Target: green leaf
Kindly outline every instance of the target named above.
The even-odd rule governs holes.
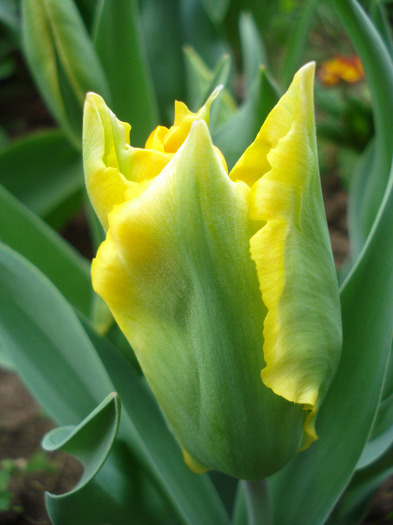
[[[47,496],[47,504],[50,516],[55,525],[73,525],[77,522],[86,525],[95,525],[104,523],[110,525],[127,525],[131,523],[141,525],[165,525],[169,523],[177,525],[182,523],[173,512],[162,495],[162,487],[157,485],[139,463],[137,459],[129,450],[126,444],[120,439],[116,439],[111,450],[108,458],[94,478],[86,485],[77,491],[58,499]]]
[[[383,481],[393,474],[393,448],[390,448],[378,461],[355,473],[355,474],[346,490],[340,499],[329,521],[329,525],[356,525],[361,522],[364,517],[372,498],[374,492]]]
[[[23,34],[25,53],[28,64],[39,89],[49,108],[76,148],[81,148],[81,139],[82,109],[86,91],[94,91],[109,99],[109,92],[106,79],[100,63],[78,10],[72,0],[23,0]]]
[[[232,519],[232,525],[246,525],[248,520],[248,512],[247,507],[246,496],[245,491],[246,491],[244,482],[240,481],[238,484],[238,487],[234,504]]]
[[[65,495],[47,495],[48,500],[58,500],[68,496],[84,487],[98,472],[107,458],[112,447],[118,430],[120,419],[120,400],[116,393],[110,393],[102,402],[99,406],[95,409],[77,426],[68,426],[56,428],[48,433],[44,438],[42,444],[43,448],[48,451],[62,450],[75,456],[82,464],[84,468],[83,474],[75,487]]]
[[[240,40],[241,38],[242,55],[244,82],[246,90],[246,98],[251,90],[254,83],[259,76],[260,66],[263,65],[268,66],[268,62],[266,50],[263,42],[259,33],[258,28],[251,14],[249,13],[242,13],[239,20]]]
[[[81,157],[80,153],[73,148],[63,134],[56,130],[29,136],[11,144],[0,152],[0,183],[35,213],[55,227],[59,227],[73,215],[82,202],[82,191],[84,183]]]
[[[266,117],[278,100],[278,93],[276,88],[267,73],[266,68],[261,67],[256,81],[248,98],[234,115],[220,128],[213,131],[213,142],[223,153],[227,162],[229,171],[246,149],[254,140]]]
[[[72,305],[86,316],[90,316],[92,291],[90,275],[89,263],[47,225],[17,200],[6,190],[0,186],[0,239],[28,259],[42,271],[55,285]]]
[[[174,99],[185,100],[185,77],[183,68],[182,41],[182,35],[185,31],[180,17],[179,2],[171,0],[145,0],[139,3],[140,13],[140,20],[149,64],[153,79],[153,83],[156,88],[156,95],[160,112],[160,123],[169,124],[173,110],[173,103]]]
[[[283,66],[283,70],[281,75],[282,79],[282,84],[285,86],[289,85],[292,78],[295,73],[301,65],[308,40],[312,23],[319,0],[307,0],[300,19],[296,24],[295,29],[286,42],[287,46],[287,53],[284,59]]]
[[[380,34],[384,40],[386,46],[389,51],[391,57],[393,58],[393,34],[392,30],[384,3],[380,0],[371,0],[370,5],[370,13],[377,28]]]
[[[201,523],[215,525],[228,523],[228,518],[224,508],[207,474],[201,475],[194,474],[185,464],[179,447],[170,431],[154,398],[144,379],[136,370],[132,362],[107,340],[95,332],[87,322],[85,326],[100,357],[113,381],[116,390],[119,394],[123,404],[123,414],[128,414],[133,426],[134,442],[133,449],[144,466],[152,472],[172,501],[172,505],[182,522],[197,525]]]
[[[195,48],[210,68],[220,59],[223,54],[228,53],[228,48],[221,38],[216,26],[209,17],[206,11],[206,4],[200,0],[178,0],[179,23],[181,28],[182,44]],[[212,5],[217,3],[219,10],[227,0],[205,0]]]
[[[94,42],[97,53],[100,58],[107,77],[110,81],[110,87],[113,101],[112,108],[121,120],[131,123],[133,128],[132,133],[132,143],[137,146],[142,146],[152,130],[158,123],[158,112],[153,85],[144,50],[139,18],[137,2],[133,0],[109,0],[101,3],[101,9],[97,15],[94,32]]]
[[[343,325],[343,352],[340,364],[317,420],[317,432],[320,439],[304,452],[299,454],[295,459],[272,479],[274,506],[277,525],[288,523],[288,509],[290,509],[290,520],[294,523],[313,525],[324,521],[340,494],[348,483],[367,441],[376,413],[381,393],[392,336],[393,314],[393,174],[392,170],[385,196],[372,231],[361,255],[341,290],[341,302]],[[282,506],[282,496],[285,492],[286,507]],[[296,485],[290,482],[296,476]]]
[[[96,353],[73,310],[54,286],[38,269],[20,255],[4,245],[0,245],[0,337],[15,367],[29,388],[55,421],[65,424],[76,424],[94,409],[98,402],[113,390],[110,380]]]
[[[361,469],[375,461],[391,447],[393,443],[393,392],[386,396],[386,387],[389,382],[392,364],[389,358],[389,364],[386,370],[385,380],[382,395],[382,399],[378,407],[378,409],[369,439],[365,448],[357,464],[357,469]]]
[[[138,523],[163,523],[150,507],[152,502],[162,506],[162,500],[154,501],[153,497],[158,495],[152,493],[152,485],[124,443],[115,439],[120,422],[120,401],[116,393],[109,395],[78,427],[59,427],[45,436],[43,446],[47,451],[62,450],[71,454],[78,458],[84,466],[83,475],[75,487],[65,494],[57,495],[46,493],[46,503],[49,515],[54,525],[72,525],[77,521],[86,525],[94,525],[98,523],[129,524],[131,519]],[[161,509],[166,517],[173,517],[167,506]]]
[[[375,128],[375,156],[370,175],[364,188],[364,200],[361,212],[361,227],[363,231],[363,239],[367,237],[375,218],[383,196],[389,175],[393,150],[393,135],[391,131],[391,115],[393,111],[393,67],[390,55],[381,37],[368,16],[356,0],[331,0],[343,25],[355,48],[362,62],[371,94],[372,106]]]
[[[99,400],[114,389],[99,357],[71,308],[48,280],[34,267],[11,249],[1,245],[0,255],[0,336],[16,368],[28,386],[53,418],[63,424],[77,423],[93,410]],[[177,512],[188,523],[198,523],[199,516],[205,518],[205,523],[226,523],[225,513],[207,477],[200,477],[192,473],[184,464],[180,450],[169,431],[150,393],[130,363],[100,336],[96,335],[95,343],[100,347],[100,355],[106,355],[105,364],[115,380],[127,410],[133,418],[133,423],[126,417],[121,434],[149,467],[150,474],[165,484],[166,492]],[[115,474],[121,483],[124,476]],[[102,484],[108,483],[103,476]]]
[[[372,140],[362,154],[356,167],[355,172],[351,180],[349,192],[348,207],[348,228],[350,241],[351,257],[354,263],[360,254],[366,238],[365,232],[362,223],[362,211],[364,207],[365,193],[365,188],[369,179],[372,174],[372,170],[375,160],[375,144]]]
[[[16,0],[3,0],[0,4],[0,22],[6,25],[14,34],[18,34],[19,30],[18,8],[18,4]]]

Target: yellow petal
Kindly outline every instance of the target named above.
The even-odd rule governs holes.
[[[108,228],[108,215],[116,205],[121,204],[133,194],[139,191],[138,184],[152,179],[157,176],[170,160],[173,155],[165,152],[130,147],[129,141],[130,125],[118,120],[99,95],[90,92],[86,98],[84,113],[83,147],[84,151],[84,168],[87,190],[92,204],[105,230]]]
[[[341,326],[337,284],[321,194],[318,169],[313,111],[313,84],[314,64],[308,64],[297,73],[289,89],[269,115],[255,140],[232,170],[231,178],[244,181],[251,186],[250,218],[260,223],[260,228],[250,241],[251,258],[255,261],[263,301],[268,310],[264,324],[264,341],[263,352],[266,366],[262,371],[262,381],[277,394],[292,402],[301,404],[314,415],[306,419],[305,430],[310,440],[315,439],[314,416],[337,365],[341,343]]]

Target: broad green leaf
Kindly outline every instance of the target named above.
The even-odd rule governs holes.
[[[182,36],[185,30],[180,17],[179,0],[145,0],[139,3],[141,25],[150,68],[156,90],[156,95],[160,112],[160,122],[166,124],[170,123],[174,100],[185,100],[185,77],[183,67],[183,58],[182,49],[183,41]],[[133,125],[133,121],[128,121]]]
[[[364,188],[364,200],[361,212],[361,224],[364,240],[367,236],[375,218],[383,196],[389,175],[393,150],[393,134],[391,130],[391,115],[393,111],[393,67],[390,55],[381,37],[368,16],[356,0],[331,0],[344,27],[362,62],[371,94],[372,106],[375,128],[375,155],[370,175]]]
[[[46,493],[46,505],[52,521],[55,525],[74,525],[76,518],[79,523],[94,525],[98,523],[128,524],[131,520],[135,523],[158,524],[166,525],[168,518],[173,523],[178,523],[171,509],[163,499],[160,491],[153,483],[124,442],[115,438],[119,424],[120,412],[120,401],[117,394],[110,394],[78,427],[59,427],[45,436],[43,446],[47,451],[62,450],[71,454],[78,458],[84,466],[83,475],[75,487],[65,494],[57,495]]]
[[[121,439],[117,439],[114,444],[106,461],[93,480],[78,491],[64,497],[56,499],[47,496],[47,504],[50,517],[55,525],[73,525],[78,522],[84,525],[95,525],[104,523],[110,525],[129,525],[130,523],[139,525],[179,525],[183,522],[178,519],[162,496],[162,488],[150,477],[148,472],[141,465],[135,455],[131,454],[127,446]]]
[[[88,317],[90,315],[92,291],[89,266],[88,262],[46,224],[16,199],[6,190],[0,186],[0,240],[7,244],[28,259],[42,271],[55,285],[70,303],[78,310]]]
[[[315,525],[323,522],[349,481],[368,439],[373,423],[381,394],[392,336],[393,312],[393,171],[376,221],[361,256],[341,289],[341,302],[343,325],[343,352],[340,364],[317,420],[317,432],[320,438],[306,451],[301,453],[288,465],[272,479],[276,525],[288,524],[288,509],[290,509],[290,521],[307,525]],[[286,505],[282,505],[282,493],[285,493]],[[296,484],[290,482],[296,477]]]
[[[11,144],[0,152],[0,183],[24,204],[54,227],[59,227],[73,215],[82,202],[82,191],[84,184],[81,156],[79,152],[74,149],[64,135],[59,130],[29,136]]]
[[[392,413],[393,412],[391,402],[387,410],[383,410],[383,414],[380,414],[380,420],[378,426],[372,428],[379,431],[375,438],[371,437],[364,450],[357,464],[356,469],[362,469],[370,465],[386,452],[389,449],[393,442]],[[390,425],[385,429],[380,428],[384,423],[387,425],[386,419],[388,416]]]
[[[39,89],[49,108],[76,148],[81,148],[81,131],[83,102],[87,91],[94,91],[109,99],[109,92],[106,79],[103,70],[78,10],[72,0],[23,0],[23,34],[25,54],[29,66]]]
[[[79,490],[93,479],[107,458],[112,447],[118,430],[120,419],[120,400],[116,393],[110,393],[78,426],[65,426],[56,428],[46,434],[43,440],[42,445],[44,449],[51,452],[57,450],[61,450],[75,456],[82,464],[84,468],[83,473],[76,486],[66,494],[57,496],[53,495],[49,495],[49,499],[57,500],[62,499]]]
[[[63,424],[76,424],[92,411],[100,400],[115,389],[94,348],[71,308],[46,277],[30,263],[9,248],[0,246],[0,337],[14,365],[30,389],[53,418]],[[198,524],[201,516],[207,524],[226,523],[226,515],[216,494],[207,477],[200,477],[192,473],[184,464],[180,449],[171,435],[150,393],[132,365],[106,341],[97,335],[94,343],[100,347],[100,356],[105,355],[105,363],[123,400],[126,411],[120,436],[130,441],[131,448],[149,468],[151,476],[165,485],[165,492],[178,516],[182,516],[182,522]],[[132,418],[132,424],[128,417],[127,412]],[[102,481],[105,485],[105,476]]]
[[[201,523],[215,525],[228,523],[228,519],[223,506],[207,474],[201,475],[194,474],[185,464],[179,447],[169,429],[144,379],[136,370],[133,364],[116,348],[112,344],[92,330],[89,324],[84,324],[102,361],[113,381],[116,390],[121,398],[123,406],[123,412],[128,414],[134,428],[135,440],[134,446],[142,463],[150,470],[163,486],[167,495],[172,499],[174,509],[183,522],[197,525]]]
[[[15,367],[29,388],[55,421],[65,424],[77,424],[96,407],[97,403],[113,390],[110,380],[89,339],[83,329],[72,308],[48,279],[35,267],[20,255],[4,245],[0,245],[0,337]]]
[[[250,13],[242,13],[239,20],[239,26],[241,42],[242,52],[243,74],[246,93],[246,97],[248,96],[252,88],[253,84],[259,76],[260,66],[264,65],[268,67],[268,62],[266,50],[253,17]]]
[[[227,162],[229,171],[246,149],[254,140],[267,115],[277,102],[279,97],[277,90],[270,79],[264,67],[261,67],[256,81],[248,98],[234,115],[220,128],[213,131],[213,142],[223,153]]]
[[[144,50],[143,41],[139,20],[138,6],[136,0],[108,0],[100,4],[101,9],[97,15],[94,32],[94,42],[97,53],[101,60],[106,75],[110,82],[110,88],[113,102],[112,107],[121,120],[132,123],[132,143],[137,146],[142,146],[152,130],[158,123],[158,113],[154,90]]]

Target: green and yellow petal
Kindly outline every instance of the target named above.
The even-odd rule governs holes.
[[[269,115],[255,140],[232,170],[231,178],[247,182],[251,187],[250,218],[263,225],[250,240],[251,257],[255,261],[262,297],[268,311],[264,323],[264,358],[266,365],[262,372],[263,382],[277,394],[292,402],[301,404],[312,413],[304,425],[310,438],[315,438],[313,426],[314,415],[336,368],[340,353],[341,341],[341,324],[337,284],[320,187],[313,112],[313,64],[308,64],[297,73],[288,91]]]
[[[244,478],[256,478],[268,475],[287,462],[299,448],[302,440],[302,409],[276,395],[261,382],[260,373],[263,364],[263,321],[266,311],[260,295],[255,265],[249,254],[249,239],[255,230],[248,216],[250,190],[246,184],[232,182],[222,167],[213,147],[205,121],[200,120],[194,123],[186,141],[163,171],[135,198],[116,207],[109,216],[109,234],[97,254],[92,271],[94,288],[103,297],[135,351],[147,378],[170,423],[193,465],[198,464]]]
[[[130,127],[116,118],[98,95],[88,95],[85,111],[84,146],[86,181],[91,201],[108,235],[92,265],[93,287],[103,297],[138,356],[143,371],[181,445],[189,467],[199,472],[210,467],[240,478],[255,479],[271,475],[292,458],[297,451],[315,439],[314,418],[339,360],[341,331],[337,284],[324,214],[317,163],[312,93],[313,65],[302,68],[285,95],[269,115],[253,144],[249,147],[228,176],[225,158],[212,143],[207,125],[210,105],[218,92],[214,92],[199,112],[193,113],[182,103],[176,103],[174,125],[169,129],[160,125],[148,138],[145,149],[133,148],[129,141]]]

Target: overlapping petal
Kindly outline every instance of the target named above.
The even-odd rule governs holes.
[[[250,217],[264,226],[250,239],[251,256],[256,264],[263,300],[268,310],[264,325],[264,357],[266,365],[262,372],[262,379],[275,393],[293,402],[302,404],[314,414],[337,366],[341,344],[341,322],[336,280],[319,179],[313,110],[313,84],[314,64],[308,64],[297,73],[290,88],[267,118],[253,144],[247,149],[230,174],[234,180],[240,179],[251,185]],[[309,439],[316,438],[312,426],[308,425]]]
[[[89,196],[108,234],[92,266],[93,288],[103,297],[136,353],[147,378],[181,445],[190,466],[213,468],[241,478],[255,479],[269,475],[285,464],[304,443],[304,427],[309,440],[315,437],[311,419],[305,420],[304,408],[314,414],[333,374],[339,354],[340,330],[337,287],[320,192],[316,155],[312,100],[312,71],[308,65],[299,72],[289,90],[269,116],[256,139],[228,176],[224,157],[212,143],[207,126],[209,107],[215,93],[198,113],[191,113],[185,105],[177,102],[173,127],[159,127],[151,134],[143,151],[129,145],[129,126],[118,121],[99,97],[90,94],[85,112],[85,168]]]

